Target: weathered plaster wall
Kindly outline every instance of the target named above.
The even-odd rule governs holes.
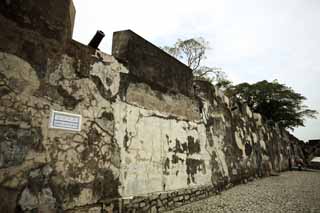
[[[0,27],[3,31],[0,35],[0,194],[3,200],[0,204],[0,212],[30,211],[35,212],[56,212],[67,211],[71,212],[90,211],[100,212],[103,207],[106,211],[111,208],[120,195],[118,191],[120,170],[120,148],[114,138],[114,129],[115,123],[112,104],[118,92],[121,72],[128,72],[124,66],[119,63],[111,56],[89,48],[71,40],[72,24],[74,9],[71,1],[54,1],[44,4],[38,1],[28,1],[21,4],[16,1],[6,1],[5,5],[1,3]],[[52,110],[64,111],[82,115],[82,127],[80,132],[49,129],[49,119]]]
[[[0,204],[0,212],[100,212],[161,211],[212,195],[217,191],[256,177],[287,169],[289,160],[299,148],[295,139],[283,130],[269,127],[263,122],[260,115],[252,113],[248,107],[230,102],[222,93],[206,82],[193,81],[190,69],[131,31],[115,32],[113,43],[113,57],[71,40],[74,13],[73,2],[56,0],[45,4],[35,0],[20,4],[16,1],[7,1],[0,6],[0,27],[3,31],[0,35],[0,196],[4,199]],[[49,121],[52,110],[74,113],[82,116],[81,131],[77,132],[49,128]]]
[[[16,191],[16,197],[12,199],[17,200],[21,210],[43,209],[72,209],[78,206],[96,204],[98,200],[118,197],[120,158],[120,148],[114,140],[114,121],[112,99],[119,84],[119,72],[126,69],[110,56],[104,56],[91,65],[89,70],[90,78],[80,78],[75,71],[75,59],[64,54],[55,59],[48,59],[47,73],[43,82],[39,80],[34,69],[29,63],[14,55],[1,52],[0,57],[1,90],[0,103],[0,129],[1,133],[0,166],[1,189]],[[66,111],[82,115],[82,130],[78,132],[48,129],[51,110]],[[7,208],[14,208],[13,204]],[[105,67],[104,63],[111,64]],[[106,83],[107,79],[113,79]]]
[[[134,209],[138,211],[159,210],[169,209],[210,195],[224,188],[288,169],[290,150],[299,148],[296,143],[296,139],[291,136],[285,131],[276,128],[272,128],[264,124],[260,115],[251,112],[247,106],[240,106],[232,112],[231,105],[227,98],[212,86],[204,82],[196,82],[196,98],[188,97],[182,95],[162,93],[152,89],[146,84],[140,82],[130,81],[125,96],[121,97],[115,104],[115,136],[121,148],[121,170],[120,174],[121,186],[118,191],[126,201],[123,206],[126,211]],[[186,114],[178,112],[185,107],[186,100],[188,100],[190,113]],[[165,100],[164,105],[149,105],[150,100],[157,104],[159,100]]]
[[[287,132],[276,127],[270,127],[262,119],[261,115],[251,112],[248,106],[231,102],[223,93],[207,82],[195,81],[191,87],[187,87],[188,93],[177,92],[161,87],[161,78],[151,83],[148,79],[148,74],[141,70],[149,70],[150,64],[144,62],[150,59],[155,60],[155,54],[148,54],[149,50],[145,48],[133,49],[128,45],[113,44],[122,55],[131,56],[138,51],[144,57],[135,59],[123,64],[129,69],[129,73],[121,75],[120,88],[120,95],[115,104],[115,136],[121,148],[121,187],[119,191],[123,198],[128,200],[123,204],[124,210],[151,211],[169,209],[190,202],[200,195],[205,197],[211,195],[204,188],[215,192],[233,185],[288,169],[289,160],[294,158],[293,149],[299,149],[298,141]],[[142,37],[137,43],[137,37],[130,31],[117,32],[117,39],[113,41],[122,43],[121,37],[128,43],[127,38],[136,37],[130,41],[132,46],[143,46]],[[133,72],[128,68],[136,65],[140,67]],[[138,77],[142,74],[147,75],[142,78]],[[164,66],[170,66],[169,62]],[[157,65],[162,62],[156,61]]]
[[[121,146],[121,157],[123,161],[121,165],[122,195],[127,196],[138,195],[155,192],[174,190],[197,185],[208,185],[211,181],[211,171],[205,169],[210,168],[210,156],[205,147],[205,143],[199,141],[206,141],[205,130],[204,125],[197,124],[197,121],[188,121],[175,118],[161,112],[143,109],[143,108],[119,102],[116,107],[116,135],[117,141],[122,141]]]

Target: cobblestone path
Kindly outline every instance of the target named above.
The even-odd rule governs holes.
[[[302,171],[283,172],[278,176],[274,176],[256,180],[243,185],[239,185],[212,197],[193,203],[183,206],[172,211],[169,213],[176,213],[197,212],[201,213],[210,212],[272,212],[313,212],[320,213],[320,172]]]

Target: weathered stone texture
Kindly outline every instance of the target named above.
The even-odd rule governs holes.
[[[199,143],[205,140],[204,127],[199,125],[191,121],[185,121],[168,117],[160,112],[142,109],[128,104],[120,103],[115,107],[116,119],[116,137],[121,146],[121,158],[123,159],[121,168],[122,195],[127,196],[138,194],[150,193],[156,191],[164,191],[184,188],[198,184],[203,185],[210,184],[210,170],[205,169],[210,167],[210,157],[205,148],[205,143]]]
[[[36,150],[41,150],[41,145],[42,139],[41,130],[40,128],[36,128],[22,129],[17,126],[13,125],[12,126],[8,125],[2,125],[0,128],[0,141],[3,141],[0,145],[1,158],[0,161],[0,168],[6,168],[12,166],[16,166],[22,164],[28,152],[28,150],[32,148]]]
[[[114,56],[122,63],[126,66],[131,74],[148,83],[152,86],[160,88],[165,91],[175,92],[179,92],[186,95],[191,95],[192,83],[192,72],[190,68],[152,44],[130,30],[115,32],[113,36],[112,51],[112,55]]]
[[[101,64],[108,63],[112,64],[117,62],[109,55],[102,59],[94,55],[90,56],[97,60],[92,65],[87,78],[79,77],[74,66],[74,58],[67,55],[62,55],[58,58],[48,59],[48,65],[45,80],[39,80],[34,69],[25,61],[11,54],[1,53],[0,58],[1,88],[2,92],[0,106],[1,110],[0,129],[1,134],[0,141],[1,185],[14,189],[18,188],[23,192],[19,195],[17,207],[23,210],[60,208],[67,209],[94,203],[102,199],[113,199],[119,196],[117,189],[120,164],[120,152],[119,147],[114,139],[114,119],[110,100],[116,93],[115,89],[119,83],[119,70],[124,68],[120,65],[111,65],[105,69],[101,69]],[[78,133],[48,129],[50,110],[57,110],[74,112],[82,115],[82,131]],[[29,178],[34,168],[50,164],[55,172],[46,176],[46,184],[37,182]],[[105,91],[99,90],[98,79]],[[30,188],[35,186],[39,188],[35,191]],[[94,76],[98,80],[93,80],[90,76]],[[98,53],[100,57],[104,54]],[[108,92],[108,96],[103,94]],[[107,78],[113,79],[108,81]]]
[[[198,104],[200,120],[192,120],[188,116],[186,120],[178,116],[169,116],[165,110],[158,111],[158,106],[150,107],[143,101],[119,103],[116,109],[116,138],[120,142],[122,159],[121,170],[121,183],[120,194],[126,198],[136,195],[147,194],[159,191],[168,192],[159,196],[153,204],[151,196],[138,196],[123,204],[126,210],[146,212],[168,210],[196,200],[202,199],[222,190],[230,187],[235,184],[245,183],[259,177],[266,176],[288,169],[288,161],[296,156],[290,154],[292,147],[299,150],[298,141],[286,132],[276,127],[270,127],[262,122],[260,116],[251,112],[247,106],[239,105],[232,112],[231,108],[234,104],[229,101],[225,96],[212,86],[204,82],[196,82],[196,95],[202,104]],[[150,100],[157,96],[156,91],[152,92],[140,89],[146,87],[142,84],[135,84],[134,94],[127,90],[127,96],[141,96],[145,93]],[[190,189],[193,193],[188,193],[180,189]]]
[[[7,0],[0,4],[0,13],[5,17],[15,22],[19,27],[24,28],[28,30],[35,31],[44,36],[48,38],[54,39],[60,42],[62,42],[67,39],[71,39],[72,35],[75,16],[75,11],[74,6],[72,0],[67,0],[63,1],[59,0],[51,0],[50,2],[39,0],[28,1],[12,0]]]
[[[154,111],[162,112],[162,113],[166,114],[165,117],[172,118],[177,118],[181,120],[195,121],[199,121],[201,119],[200,110],[200,106],[201,104],[198,99],[191,97],[186,96],[180,93],[173,93],[163,92],[160,90],[152,89],[152,86],[149,85],[138,80],[134,77],[130,75],[126,74],[121,74],[120,91],[119,90],[121,101],[122,101],[131,105]]]
[[[0,204],[0,212],[117,212],[121,209],[126,212],[159,212],[210,196],[221,190],[257,177],[287,169],[289,160],[300,153],[296,139],[283,130],[265,124],[260,115],[251,112],[247,106],[234,103],[224,96],[222,92],[205,82],[198,81],[193,83],[190,69],[129,30],[114,33],[113,57],[70,40],[74,10],[71,1],[19,1],[12,0],[0,5],[0,28],[4,30],[0,35],[0,194],[4,200]],[[74,113],[82,116],[81,132],[74,132],[49,128],[49,121],[52,110]]]

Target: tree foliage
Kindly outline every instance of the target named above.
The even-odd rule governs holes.
[[[280,127],[292,129],[299,126],[304,126],[304,121],[307,117],[311,118],[315,118],[317,113],[315,110],[310,110],[307,106],[303,105],[303,101],[307,99],[302,95],[296,92],[291,88],[283,84],[278,83],[277,81],[269,82],[264,80],[254,84],[242,83],[235,86],[229,87],[226,91],[226,95],[231,98],[235,98],[243,102],[247,103],[250,108],[255,112],[260,113],[264,118],[272,123],[277,123]]]
[[[202,65],[202,61],[206,59],[206,52],[209,48],[209,43],[201,37],[197,38],[193,38],[185,40],[178,39],[176,43],[172,47],[166,46],[162,48],[165,51],[178,59],[183,62],[192,69],[195,78],[205,80],[215,84],[219,87],[224,88],[231,84],[231,81],[227,80],[227,76],[222,70],[221,68],[211,67],[206,66]]]
[[[199,67],[202,60],[206,58],[205,53],[209,46],[208,42],[206,42],[203,38],[199,37],[200,38],[193,38],[185,40],[178,39],[174,46],[172,47],[165,46],[163,49],[170,54],[178,59],[183,61],[187,63],[185,64],[190,67],[193,70],[197,70]]]
[[[232,87],[232,82],[228,80],[226,75],[221,68],[210,67],[202,65],[203,62],[206,58],[206,52],[209,48],[209,43],[200,37],[201,38],[193,38],[185,40],[178,39],[176,43],[171,47],[166,46],[161,48],[184,63],[192,69],[195,78],[209,81],[225,91],[226,95],[241,102],[245,102],[253,111],[261,114],[269,123],[273,124],[277,123],[280,127],[292,129],[298,126],[304,126],[305,117],[315,118],[317,112],[308,108],[307,106],[303,105],[303,102],[306,98],[289,87],[276,81],[271,82],[265,81],[261,81],[254,84],[242,83]]]

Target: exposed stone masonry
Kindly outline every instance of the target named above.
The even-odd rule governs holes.
[[[114,34],[112,56],[71,40],[75,12],[72,1],[55,0],[44,3],[39,0],[22,1],[10,0],[0,5],[0,80],[0,196],[4,199],[0,203],[0,212],[159,212],[183,205],[215,194],[221,190],[257,177],[265,176],[288,169],[289,161],[301,153],[298,140],[282,129],[266,125],[259,114],[252,113],[247,105],[240,105],[229,100],[223,93],[207,82],[193,80],[191,69],[131,31],[121,31]],[[81,115],[81,131],[72,131],[48,128],[53,110]]]

